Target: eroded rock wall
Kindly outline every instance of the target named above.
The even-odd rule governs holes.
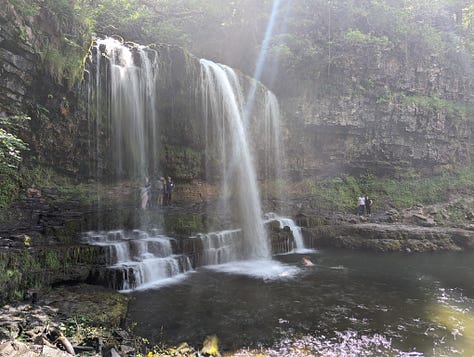
[[[474,140],[474,80],[472,59],[462,58],[461,54],[447,53],[445,57],[437,56],[426,58],[415,55],[410,59],[398,58],[393,51],[376,58],[348,53],[338,66],[333,66],[329,79],[292,81],[276,91],[285,95],[280,97],[285,112],[288,135],[289,168],[304,175],[324,175],[329,174],[370,172],[378,174],[394,175],[409,171],[421,172],[426,174],[437,173],[446,168],[473,164]]]
[[[22,17],[16,12],[14,7],[8,2],[3,1],[0,16],[0,116],[23,114],[27,105],[31,102],[30,95],[34,79],[38,57],[35,49],[32,44],[32,33],[31,28],[27,25]]]

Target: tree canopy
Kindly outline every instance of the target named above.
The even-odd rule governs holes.
[[[472,69],[474,53],[474,5],[468,0],[387,0],[282,0],[275,16],[276,26],[271,38],[267,59],[271,63],[278,66],[278,70],[296,78],[323,79],[341,66],[347,66],[348,52],[370,59],[387,53],[401,57],[407,63],[418,57],[438,55],[447,55],[455,59],[460,70]],[[77,57],[74,51],[87,49],[87,39],[91,34],[119,36],[128,41],[135,41],[143,44],[160,43],[175,44],[186,48],[198,56],[225,63],[252,75],[275,1],[267,0],[49,0],[42,1],[9,0],[26,15],[42,14],[49,17],[53,24],[65,32],[61,44],[56,44],[64,53],[54,53],[53,44],[47,41],[43,45],[44,56],[57,70],[59,76],[65,72],[70,78],[78,75],[69,67],[80,67],[80,62],[70,60]]]

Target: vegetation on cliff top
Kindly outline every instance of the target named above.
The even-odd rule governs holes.
[[[388,54],[407,63],[417,63],[418,59],[444,56],[454,73],[462,73],[472,65],[474,50],[474,5],[468,0],[442,0],[430,1],[408,0],[401,2],[397,0],[332,1],[320,0],[304,0],[299,2],[282,1],[275,16],[276,22],[267,57],[270,69],[278,66],[287,78],[307,81],[334,82],[338,71],[345,77],[347,68],[370,67],[372,61]],[[40,44],[42,56],[56,78],[64,77],[73,82],[80,77],[81,64],[90,43],[91,33],[120,36],[125,39],[145,44],[154,43],[169,43],[179,45],[198,55],[242,69],[246,74],[252,74],[272,11],[273,1],[267,0],[222,1],[218,0],[176,2],[172,0],[153,1],[145,0],[50,0],[43,1],[10,0],[24,16],[35,16],[44,22],[37,30],[42,35]],[[282,85],[283,80],[271,84],[272,72],[268,71],[265,77],[270,87]]]
[[[86,56],[92,41],[92,29],[90,19],[76,1],[60,0],[8,0],[24,21],[19,24],[19,40],[32,42],[42,61],[45,71],[59,84],[69,88],[82,81]]]

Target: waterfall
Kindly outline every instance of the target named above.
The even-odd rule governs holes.
[[[121,182],[156,175],[168,157],[160,141],[167,129],[176,135],[167,143],[186,149],[194,145],[193,150],[205,150],[205,163],[208,182],[217,183],[220,189],[216,217],[216,227],[210,227],[209,232],[186,238],[198,242],[203,249],[199,256],[175,254],[178,245],[173,238],[140,230],[126,232],[122,230],[89,232],[83,236],[86,243],[103,246],[106,251],[107,266],[104,280],[110,280],[112,287],[119,290],[141,289],[191,270],[191,259],[200,266],[256,260],[271,260],[271,243],[265,226],[257,177],[267,180],[281,177],[283,157],[280,141],[280,123],[278,103],[275,96],[254,80],[241,84],[238,75],[229,67],[203,59],[185,64],[174,60],[169,48],[154,49],[130,43],[124,44],[114,38],[96,39],[90,57],[91,67],[87,91],[89,106],[89,121],[91,161],[96,163],[95,170],[98,186],[107,178]],[[177,110],[176,103],[198,104],[193,110]],[[180,132],[181,124],[191,125],[189,130]],[[190,117],[182,118],[183,114],[192,113]],[[148,216],[140,213],[140,221]]]
[[[266,219],[265,222],[268,223],[272,221],[276,221],[279,222],[280,229],[284,229],[283,228],[288,226],[292,233],[296,248],[296,252],[305,252],[306,250],[301,230],[301,228],[290,218],[278,216],[277,214],[272,212],[264,214]]]
[[[96,123],[95,136],[101,136],[101,131],[107,131],[110,151],[110,157],[102,157],[100,139],[96,139],[96,156],[100,166],[114,167],[117,178],[133,178],[146,176],[157,171],[158,155],[158,122],[156,110],[156,91],[155,86],[158,73],[158,67],[156,63],[156,52],[142,46],[126,46],[117,40],[112,38],[97,39],[93,51],[95,55],[91,60],[95,62],[93,78],[88,84],[94,87],[90,92],[93,98],[89,103],[95,106],[95,110],[89,111]],[[112,164],[100,164],[100,159],[111,160]],[[108,59],[107,67],[100,61],[105,55]]]
[[[240,246],[242,241],[241,238],[241,230],[225,230],[227,231],[212,232],[204,234],[198,234],[195,238],[201,240],[203,250],[200,265],[213,265],[231,262],[238,260],[238,254],[241,250]]]
[[[218,155],[218,160],[221,164],[224,177],[222,183],[223,199],[222,203],[224,211],[229,213],[240,225],[243,243],[240,259],[255,259],[270,258],[270,252],[267,234],[264,226],[256,173],[250,147],[248,142],[247,123],[243,113],[242,89],[235,73],[231,68],[202,59],[200,60],[203,70],[202,87],[203,99],[208,117],[214,119],[209,121],[207,127],[208,132],[207,137],[209,142],[214,139],[215,148],[207,147],[207,156]]]
[[[127,232],[119,230],[107,232],[85,232],[82,239],[86,244],[102,246],[106,249],[107,268],[104,279],[110,287],[119,290],[141,289],[159,284],[168,279],[175,278],[192,269],[191,263],[186,256],[173,254],[172,243],[173,239],[163,235],[153,234],[138,230]]]
[[[267,90],[265,97],[265,101],[264,126],[265,124],[264,134],[266,146],[265,147],[265,152],[268,158],[266,160],[266,179],[275,179],[282,178],[283,172],[283,154],[281,146],[280,119],[280,112],[277,97],[271,92]]]

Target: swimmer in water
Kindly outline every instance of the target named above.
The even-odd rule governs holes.
[[[304,256],[302,259],[304,265],[307,266],[314,266],[314,263],[308,258],[310,257]]]

